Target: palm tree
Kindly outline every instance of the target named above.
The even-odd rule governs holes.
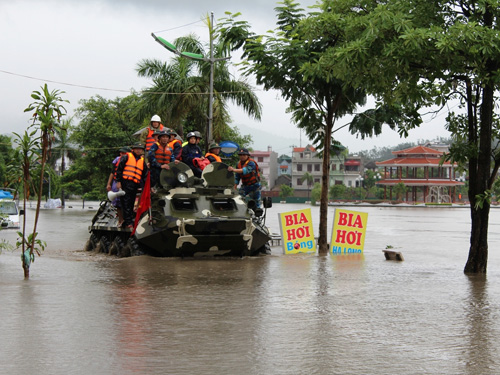
[[[311,187],[313,183],[314,179],[312,175],[310,173],[306,172],[301,178],[302,182],[307,182],[308,190],[308,200],[310,200],[310,193]]]
[[[139,62],[136,70],[139,76],[151,78],[153,82],[151,87],[143,91],[144,104],[138,113],[138,117],[143,118],[153,113],[158,113],[169,127],[177,128],[179,133],[183,134],[183,124],[189,121],[192,130],[199,130],[204,134],[207,122],[209,85],[210,81],[210,61],[192,60],[176,56],[169,63],[156,60],[145,59]],[[215,141],[220,141],[221,136],[230,121],[228,102],[231,101],[244,109],[247,114],[256,119],[260,120],[262,107],[252,88],[246,81],[234,79],[229,71],[229,63],[225,60],[214,62],[214,77],[213,126],[213,137]],[[180,51],[187,51],[205,56],[211,55],[194,34],[176,39],[174,43]],[[222,46],[214,42],[214,57],[225,57],[226,53]]]
[[[60,175],[63,176],[66,168],[66,159],[73,160],[77,158],[77,151],[70,142],[73,117],[62,121],[60,128],[55,131],[51,151],[48,162],[54,170],[57,160],[61,159]],[[64,188],[61,188],[61,204],[63,208],[65,207]]]

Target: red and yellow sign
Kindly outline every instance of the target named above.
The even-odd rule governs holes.
[[[365,240],[368,213],[351,211],[336,209],[335,212],[330,251],[333,255],[348,254],[362,254]]]
[[[309,253],[316,252],[316,247],[314,238],[311,213],[311,209],[303,209],[305,210],[292,211],[283,213],[279,213],[281,231],[284,254]]]

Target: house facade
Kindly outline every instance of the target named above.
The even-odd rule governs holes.
[[[260,169],[261,176],[263,176],[268,185],[267,187],[263,186],[263,190],[272,190],[275,184],[277,176],[278,163],[277,160],[278,156],[276,152],[272,151],[272,147],[270,145],[267,151],[252,151],[251,156],[257,163]]]
[[[292,172],[291,170],[292,186],[295,191],[295,195],[305,197],[307,196],[315,183],[319,183],[321,181],[322,173],[322,159],[318,157],[318,153],[314,147],[308,144],[306,147],[297,147],[293,148],[292,157]],[[309,187],[306,180],[304,180],[304,175],[307,173],[312,176],[312,183]]]

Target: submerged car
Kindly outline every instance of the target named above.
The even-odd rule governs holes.
[[[134,234],[128,229],[119,227],[115,208],[110,201],[103,201],[89,228],[91,235],[86,245],[86,250],[91,250],[124,256],[144,254],[166,257],[187,257],[203,255],[236,256],[252,256],[271,252],[268,242],[272,239],[269,230],[265,225],[266,210],[272,205],[270,197],[263,200],[263,209],[257,207],[256,202],[242,198],[234,187],[234,173],[228,171],[228,165],[217,162],[208,165],[200,178],[195,177],[190,168],[184,163],[170,164],[170,170],[161,170],[160,183],[151,193],[151,208],[140,217]]]
[[[20,210],[18,207],[18,204],[16,200],[14,200],[12,194],[8,191],[4,190],[0,190],[0,226],[2,229],[13,228],[20,228],[20,215],[24,215],[24,210]]]

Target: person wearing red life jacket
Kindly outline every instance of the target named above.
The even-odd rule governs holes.
[[[125,191],[125,195],[121,196],[121,202],[124,220],[122,226],[125,228],[133,228],[135,218],[134,205],[137,194],[144,184],[147,173],[147,166],[143,156],[144,154],[144,145],[139,143],[131,147],[132,151],[120,158],[116,172],[117,188]]]
[[[250,157],[251,155],[247,149],[243,148],[238,153],[240,160],[236,169],[229,165],[228,170],[234,172],[235,176],[235,183],[234,188],[237,189],[241,180],[241,188],[238,193],[244,197],[248,197],[256,202],[256,207],[260,207],[261,194],[260,171],[257,162]]]

